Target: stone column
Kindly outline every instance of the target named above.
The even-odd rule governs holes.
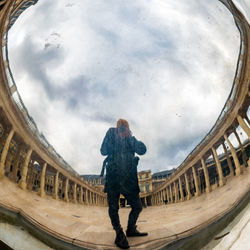
[[[161,190],[160,193],[160,199],[161,197],[160,202],[161,200],[160,204],[163,204],[164,202],[163,190]]]
[[[199,187],[198,180],[195,168],[196,167],[192,166],[193,175],[194,179],[196,192],[195,193],[195,197],[196,197],[200,195],[200,191]]]
[[[233,176],[234,175],[234,171],[233,168],[232,163],[227,150],[224,141],[222,144],[226,157],[228,166],[230,170],[230,176]]]
[[[179,201],[178,196],[176,184],[176,181],[174,181],[174,185],[175,195],[175,203],[177,203]]]
[[[145,196],[144,198],[144,203],[147,208],[147,200]]]
[[[46,170],[47,164],[46,161],[43,165],[43,166],[40,178],[40,188],[38,192],[38,194],[42,197],[46,196],[45,195],[45,180]]]
[[[54,185],[54,189],[53,198],[57,200],[58,200],[58,181],[59,173],[57,170],[56,175],[54,178],[55,178]]]
[[[181,201],[184,201],[184,196],[182,186],[181,177],[179,177],[179,185],[181,197]]]
[[[4,167],[6,158],[9,148],[10,143],[12,138],[14,134],[14,129],[12,128],[10,132],[11,133],[9,133],[4,146],[3,149],[0,160],[0,179],[3,178],[5,173],[4,172]]]
[[[187,200],[190,200],[191,199],[191,195],[189,183],[187,175],[186,171],[184,175],[185,175],[185,180],[187,195]]]
[[[235,168],[236,176],[237,176],[241,174],[241,169],[239,161],[237,156],[236,151],[231,143],[228,138],[226,134],[224,134],[224,137],[228,144],[233,158],[235,164],[236,170]]]
[[[88,197],[88,191],[85,187],[85,204],[88,205],[89,204],[88,200],[89,202]]]
[[[206,186],[206,193],[207,193],[211,192],[211,188],[209,179],[209,175],[207,167],[203,158],[201,158],[201,162],[204,173],[205,180]]]
[[[170,193],[171,203],[173,203],[173,197],[172,188],[172,184],[170,184]]]
[[[169,187],[167,187],[166,192],[167,198],[167,202],[170,203],[170,196],[169,191]]]
[[[240,115],[237,115],[237,119],[239,124],[243,130],[244,130],[250,140],[250,130],[248,126]]]
[[[34,161],[30,160],[28,167],[27,175],[26,179],[26,183],[27,183],[26,189],[31,190],[32,190],[33,186],[34,178]]]
[[[92,193],[93,192],[89,191],[89,198],[90,196],[89,200],[89,204],[92,205],[93,204]]]
[[[215,151],[214,147],[212,147],[212,150],[216,165],[219,176],[219,186],[221,187],[225,184],[225,180],[223,174],[220,161],[219,160],[216,150]]]
[[[7,155],[8,160],[7,158],[7,161],[5,165],[6,169],[7,174],[8,172],[8,177],[10,177],[10,168],[12,161],[14,157],[14,155],[10,153]],[[13,169],[12,170],[13,172]]]
[[[20,146],[18,148],[17,154],[16,152],[15,158],[13,164],[13,170],[11,174],[10,175],[10,179],[14,181],[15,183],[17,180],[18,165],[21,157],[21,152],[23,148],[24,147]]]
[[[20,188],[25,190],[27,185],[26,180],[28,169],[28,167],[30,160],[32,152],[32,150],[30,147],[26,155],[23,167],[21,176],[22,176],[20,181],[18,185],[19,185]]]
[[[74,182],[73,191],[73,202],[76,203],[77,203],[77,196],[76,192],[77,188],[77,184],[75,183]]]
[[[234,130],[234,133],[236,137],[238,142],[241,149],[242,155],[243,164],[247,167],[248,166],[247,161],[247,156],[244,148],[242,144],[239,136],[236,130]]]
[[[2,148],[4,143],[5,137],[5,136],[3,133],[2,136],[0,138],[0,152]]]
[[[68,193],[69,180],[70,179],[66,178],[65,183],[64,196],[64,200],[67,202],[69,202]]]
[[[163,191],[163,203],[166,204],[166,199],[167,201],[166,194],[166,188],[164,188]]]
[[[83,189],[81,185],[80,188],[80,204],[83,204]]]

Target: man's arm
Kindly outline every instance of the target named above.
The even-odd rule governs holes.
[[[147,149],[144,143],[140,141],[138,141],[133,135],[130,139],[131,144],[133,151],[140,155],[141,155],[145,154]]]
[[[113,129],[111,127],[107,132],[103,140],[100,151],[103,156],[109,155],[112,154],[113,151],[112,138]]]

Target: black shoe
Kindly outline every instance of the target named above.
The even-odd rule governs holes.
[[[116,235],[115,244],[119,247],[123,249],[128,249],[130,247],[128,243],[127,239],[122,229],[120,229],[120,230],[116,232]]]
[[[133,227],[131,227],[126,230],[126,236],[129,237],[145,236],[146,236],[149,234],[145,232],[139,232],[136,228],[136,226]]]

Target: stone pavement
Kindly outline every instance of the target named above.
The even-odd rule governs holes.
[[[21,190],[18,186],[5,177],[0,183],[0,206],[20,214],[29,219],[36,227],[48,232],[58,238],[69,242],[73,242],[80,246],[90,249],[115,249],[114,240],[115,234],[112,228],[109,220],[107,207],[99,207],[76,204],[55,200],[50,197],[41,198],[34,192]],[[241,175],[228,178],[225,186],[216,189],[208,194],[204,194],[199,197],[187,201],[174,204],[144,208],[138,220],[138,226],[139,230],[148,232],[149,236],[138,238],[129,238],[131,249],[155,249],[169,242],[191,235],[215,221],[233,208],[245,194],[249,191],[250,185],[250,168]],[[119,212],[123,228],[125,229],[130,208],[122,208]],[[249,233],[249,222],[243,231],[241,231],[241,236]]]

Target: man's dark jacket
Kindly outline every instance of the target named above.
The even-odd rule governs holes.
[[[108,156],[107,160],[106,171],[106,180],[104,192],[119,191],[124,194],[139,193],[140,191],[138,184],[137,168],[139,157],[135,157],[135,153],[142,155],[146,153],[146,147],[143,143],[139,141],[133,136],[122,138],[118,135],[116,128],[110,128],[107,132],[102,143],[101,150],[101,154],[104,156]]]

